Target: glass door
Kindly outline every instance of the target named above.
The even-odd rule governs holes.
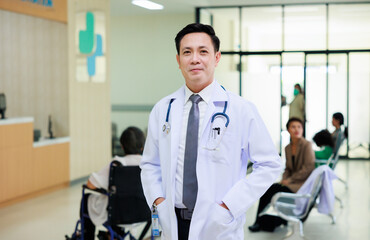
[[[305,58],[305,86],[306,120],[306,138],[308,141],[312,141],[314,135],[318,132],[322,130],[327,128],[327,79],[326,63],[327,61],[326,54],[307,54]]]
[[[348,133],[348,156],[351,158],[370,158],[370,85],[370,52],[364,52],[362,53],[349,53],[348,60],[349,58],[349,85],[348,94],[349,98],[348,100],[349,104],[348,109],[350,118],[347,119]]]
[[[242,56],[242,73],[241,92],[241,96],[255,104],[269,132],[277,150],[279,151],[280,147],[280,112],[279,110],[281,105],[280,84],[280,65],[281,59],[280,55],[249,55],[247,56]]]
[[[303,90],[305,89],[304,78],[304,53],[282,53],[282,64],[281,97],[282,101],[281,108],[281,123],[280,128],[281,132],[281,150],[282,158],[285,159],[285,152],[284,150],[286,146],[290,141],[290,136],[286,128],[286,124],[289,119],[289,115],[290,105],[294,99],[294,85],[299,84]]]
[[[348,104],[347,96],[348,84],[347,78],[348,70],[347,54],[306,54],[305,59],[305,76],[306,90],[305,94],[306,100],[306,114],[307,118],[306,127],[306,139],[312,141],[313,136],[318,132],[324,129],[328,129],[332,133],[335,129],[332,123],[332,115],[337,112],[342,113],[345,119],[344,125],[347,125],[347,121],[348,113],[347,114]],[[340,155],[347,155],[347,147],[342,147],[340,151]],[[346,141],[342,146],[347,146]],[[314,148],[318,148],[313,143]]]

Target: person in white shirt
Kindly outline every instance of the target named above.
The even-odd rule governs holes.
[[[143,132],[139,128],[135,127],[129,127],[122,132],[120,139],[121,146],[125,153],[124,157],[116,156],[112,159],[121,162],[123,166],[138,166],[140,163],[142,157],[142,153],[145,141],[145,137]],[[89,219],[85,217],[85,223],[84,236],[86,240],[94,239],[95,227],[100,225],[107,221],[107,216],[108,196],[101,194],[86,194],[85,199],[85,207],[87,205],[87,211],[84,212],[89,215]],[[92,173],[88,180],[87,184],[88,188],[93,189],[101,188],[102,189],[108,190],[110,163],[99,171]]]

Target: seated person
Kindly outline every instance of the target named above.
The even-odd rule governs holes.
[[[298,118],[289,118],[286,126],[291,138],[291,142],[285,147],[286,159],[286,167],[281,182],[273,184],[260,199],[255,222],[252,226],[248,226],[250,231],[255,232],[262,230],[273,232],[276,227],[282,224],[286,224],[286,221],[276,216],[273,220],[266,221],[261,217],[258,216],[270,202],[274,194],[278,192],[285,192],[296,193],[315,168],[315,156],[312,148],[312,144],[303,138],[303,122]]]
[[[332,137],[329,131],[327,130],[321,130],[321,131],[315,134],[313,138],[313,140],[316,144],[318,147],[323,148],[319,151],[315,151],[315,155],[316,159],[329,159],[333,152],[334,145]]]
[[[129,127],[125,130],[124,130],[120,138],[120,142],[123,149],[125,153],[125,157],[120,157],[116,156],[112,159],[121,162],[123,166],[138,166],[140,163],[142,157],[142,153],[145,141],[145,137],[143,132],[139,129],[135,127]],[[85,240],[94,239],[95,230],[95,226],[99,226],[108,220],[107,214],[108,198],[106,195],[99,194],[86,194],[85,199],[85,206],[87,206],[87,213],[90,218],[84,218],[85,222],[85,236]],[[92,173],[87,183],[88,188],[93,189],[100,188],[108,190],[110,165],[109,163],[108,165],[99,171]]]
[[[336,146],[338,136],[341,131],[341,127],[344,123],[344,118],[342,113],[338,112],[336,113],[334,113],[332,117],[332,124],[335,128],[334,132],[332,133],[331,134],[333,142],[333,150]],[[347,139],[348,131],[346,127],[344,130],[344,137],[346,137]]]

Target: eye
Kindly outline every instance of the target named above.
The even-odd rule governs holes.
[[[184,51],[183,52],[184,55],[189,55],[190,53],[190,51],[188,50],[186,50]]]
[[[201,50],[200,53],[203,54],[207,54],[209,52],[206,50]]]

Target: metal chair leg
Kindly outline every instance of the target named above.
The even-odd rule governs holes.
[[[331,218],[332,221],[332,224],[336,224],[336,220],[335,216],[331,213],[327,215]]]
[[[346,189],[348,189],[348,186],[347,182],[340,178],[337,179],[344,184]]]
[[[335,196],[335,199],[339,202],[340,206],[340,208],[341,208],[345,207],[343,206],[343,202],[342,201],[339,197]]]
[[[304,236],[303,228],[303,224],[302,221],[297,221],[299,222],[290,222],[292,225],[292,232],[290,233],[288,233],[288,235],[284,237],[284,240],[300,240],[307,239]]]

